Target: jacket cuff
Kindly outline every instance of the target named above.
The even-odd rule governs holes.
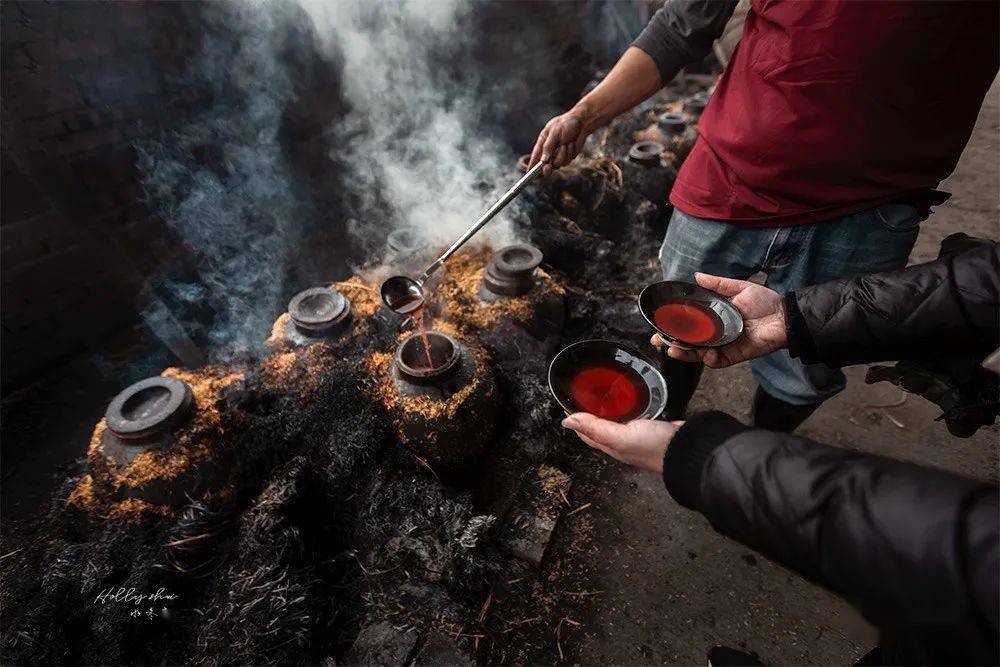
[[[801,358],[809,363],[818,357],[814,340],[799,306],[795,291],[786,293],[783,297],[788,352],[792,358]]]
[[[663,464],[663,477],[666,488],[677,503],[689,509],[700,510],[701,483],[702,475],[705,465],[719,447],[726,443],[730,438],[749,429],[730,415],[717,411],[696,414],[686,421],[673,437],[665,452]]]

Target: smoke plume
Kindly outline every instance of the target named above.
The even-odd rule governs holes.
[[[147,199],[193,254],[196,277],[161,276],[155,288],[162,300],[149,309],[147,321],[164,339],[189,337],[206,346],[213,361],[230,359],[234,352],[259,351],[274,319],[294,291],[344,276],[350,265],[386,257],[385,239],[392,230],[407,228],[426,245],[450,245],[518,176],[509,137],[523,144],[565,101],[553,105],[553,90],[576,95],[579,73],[587,69],[587,57],[579,43],[552,42],[553,25],[580,42],[589,39],[588,17],[607,3],[480,3],[455,0],[296,0],[234,0],[196,4],[202,48],[190,63],[181,87],[205,90],[207,102],[188,113],[179,127],[137,146]],[[499,246],[513,241],[525,221],[517,199],[475,239]]]
[[[294,88],[282,50],[293,30],[295,16],[280,3],[237,2],[225,5],[205,5],[200,19],[204,27],[201,52],[191,60],[184,85],[204,91],[210,101],[167,134],[137,145],[147,198],[194,255],[198,273],[197,281],[166,280],[158,287],[176,311],[209,309],[215,313],[208,323],[185,318],[189,334],[204,342],[215,359],[227,359],[234,352],[257,348],[265,338],[284,291],[284,275],[288,255],[297,242],[310,214],[293,192],[292,180],[278,136],[285,108],[294,101]],[[150,311],[148,320],[159,322],[160,318]]]
[[[351,230],[364,243],[378,242],[391,228],[412,227],[433,244],[448,244],[461,234],[516,177],[513,152],[487,126],[483,112],[499,102],[498,87],[478,78],[470,62],[472,12],[476,4],[454,0],[405,0],[398,2],[299,0],[313,21],[325,50],[342,63],[342,93],[350,111],[331,125],[332,158],[357,196]],[[477,239],[501,244],[513,240],[510,211],[505,211],[486,227]]]

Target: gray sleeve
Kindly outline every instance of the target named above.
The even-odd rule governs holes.
[[[652,57],[659,71],[663,85],[669,83],[685,65],[702,59],[710,52],[714,40],[720,37],[737,4],[737,0],[667,0],[666,4],[655,14],[646,27],[632,44]]]

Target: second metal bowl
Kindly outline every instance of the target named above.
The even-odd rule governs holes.
[[[695,284],[681,281],[662,281],[648,285],[638,296],[638,304],[641,314],[667,344],[684,349],[699,349],[719,347],[732,343],[743,333],[744,325],[742,316],[727,298]],[[708,340],[695,343],[679,339],[659,326],[655,320],[655,313],[658,308],[667,304],[691,305],[710,312],[718,318],[718,333]]]

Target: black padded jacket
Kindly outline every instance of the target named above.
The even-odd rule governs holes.
[[[789,353],[807,363],[823,363],[833,366],[891,360],[936,358],[957,351],[984,357],[997,348],[1000,335],[1000,246],[989,244],[897,271],[834,281],[788,293],[784,297]]]
[[[696,414],[676,433],[664,457],[664,482],[677,503],[704,514],[715,529],[845,597],[871,622],[892,633],[872,659],[875,663],[997,663],[998,600],[1000,587],[1000,494],[993,484],[899,461],[823,445],[802,437],[749,428],[722,412]],[[985,354],[997,346],[999,255],[995,245],[898,272],[836,282],[803,290],[785,299],[799,352],[805,359],[841,364],[934,354],[947,345],[974,347]]]

